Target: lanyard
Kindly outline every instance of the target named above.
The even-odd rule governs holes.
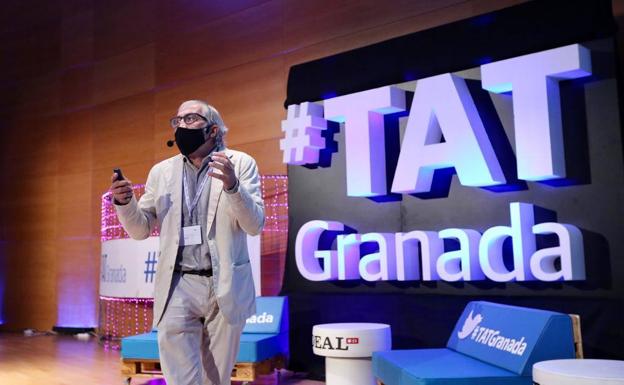
[[[198,203],[201,196],[203,190],[209,178],[209,170],[206,171],[198,189],[197,189],[194,197],[191,203],[188,188],[189,184],[187,180],[187,174],[186,167],[183,167],[183,182],[184,186],[183,187],[185,195],[185,202],[188,210],[189,216],[192,216],[192,212],[196,207]]]

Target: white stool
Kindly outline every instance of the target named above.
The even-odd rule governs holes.
[[[313,351],[315,355],[325,356],[326,370],[326,385],[374,385],[376,382],[372,372],[371,356],[374,351],[391,350],[391,330],[389,325],[373,323],[334,323],[317,325],[313,326]]]
[[[539,362],[533,365],[533,380],[535,384],[542,385],[624,385],[624,361],[591,359],[563,359],[559,360],[552,360]]]

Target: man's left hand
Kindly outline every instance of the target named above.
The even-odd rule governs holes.
[[[216,152],[211,155],[212,161],[208,164],[211,168],[208,173],[212,177],[219,179],[223,182],[223,186],[225,190],[231,190],[236,185],[237,179],[234,170],[234,166],[229,157],[223,152]],[[219,170],[220,173],[213,171],[214,169]]]

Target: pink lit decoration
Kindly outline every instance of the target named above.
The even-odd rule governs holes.
[[[119,222],[113,205],[111,201],[112,195],[110,192],[106,192],[101,199],[102,204],[101,209],[101,243],[109,240],[129,238],[129,236],[125,231]],[[132,186],[137,201],[143,195],[145,186],[141,184],[137,184]],[[151,235],[152,236],[159,236],[159,229],[155,228]]]
[[[288,236],[288,180],[286,176],[261,176],[261,183],[262,194],[265,205],[265,215],[266,219],[264,228],[261,237],[261,294],[266,296],[277,295],[280,291],[283,278]]]
[[[266,220],[263,232],[288,232],[287,222],[288,218],[288,178],[284,175],[272,175],[270,176],[261,176],[261,190],[265,205],[265,216]]]
[[[144,333],[151,330],[153,314],[153,299],[137,298],[119,298],[100,296],[100,333],[104,338],[104,347],[118,350],[120,347],[119,341],[122,337]]]
[[[270,272],[262,275],[262,295],[274,295],[278,293],[281,286],[287,241],[288,219],[288,180],[286,175],[261,176],[261,190],[265,205],[266,222],[262,234],[261,267],[263,272]],[[149,332],[152,328],[153,310],[153,299],[145,298],[120,298],[100,296],[99,334],[104,337],[104,347],[112,349],[119,349],[121,337]],[[111,202],[111,194],[108,192],[102,195],[101,222],[101,241],[130,238],[119,222],[114,208]],[[137,184],[132,187],[138,200],[143,193],[145,186]],[[156,228],[151,235],[158,236],[160,231]]]

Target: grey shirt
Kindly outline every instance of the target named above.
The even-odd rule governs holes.
[[[207,215],[210,193],[211,177],[207,175],[209,168],[210,157],[206,156],[198,170],[190,160],[185,158],[183,174],[182,209],[182,216],[181,223],[183,227],[188,226],[200,225],[201,229],[202,243],[195,245],[179,246],[176,261],[176,269],[187,270],[202,270],[211,268],[211,264],[210,253],[206,237]],[[186,200],[188,190],[189,204],[194,200],[196,193],[205,177],[207,179],[198,202],[193,211],[189,213]],[[180,229],[180,235],[182,239],[182,229]],[[186,179],[183,178],[186,173]]]

